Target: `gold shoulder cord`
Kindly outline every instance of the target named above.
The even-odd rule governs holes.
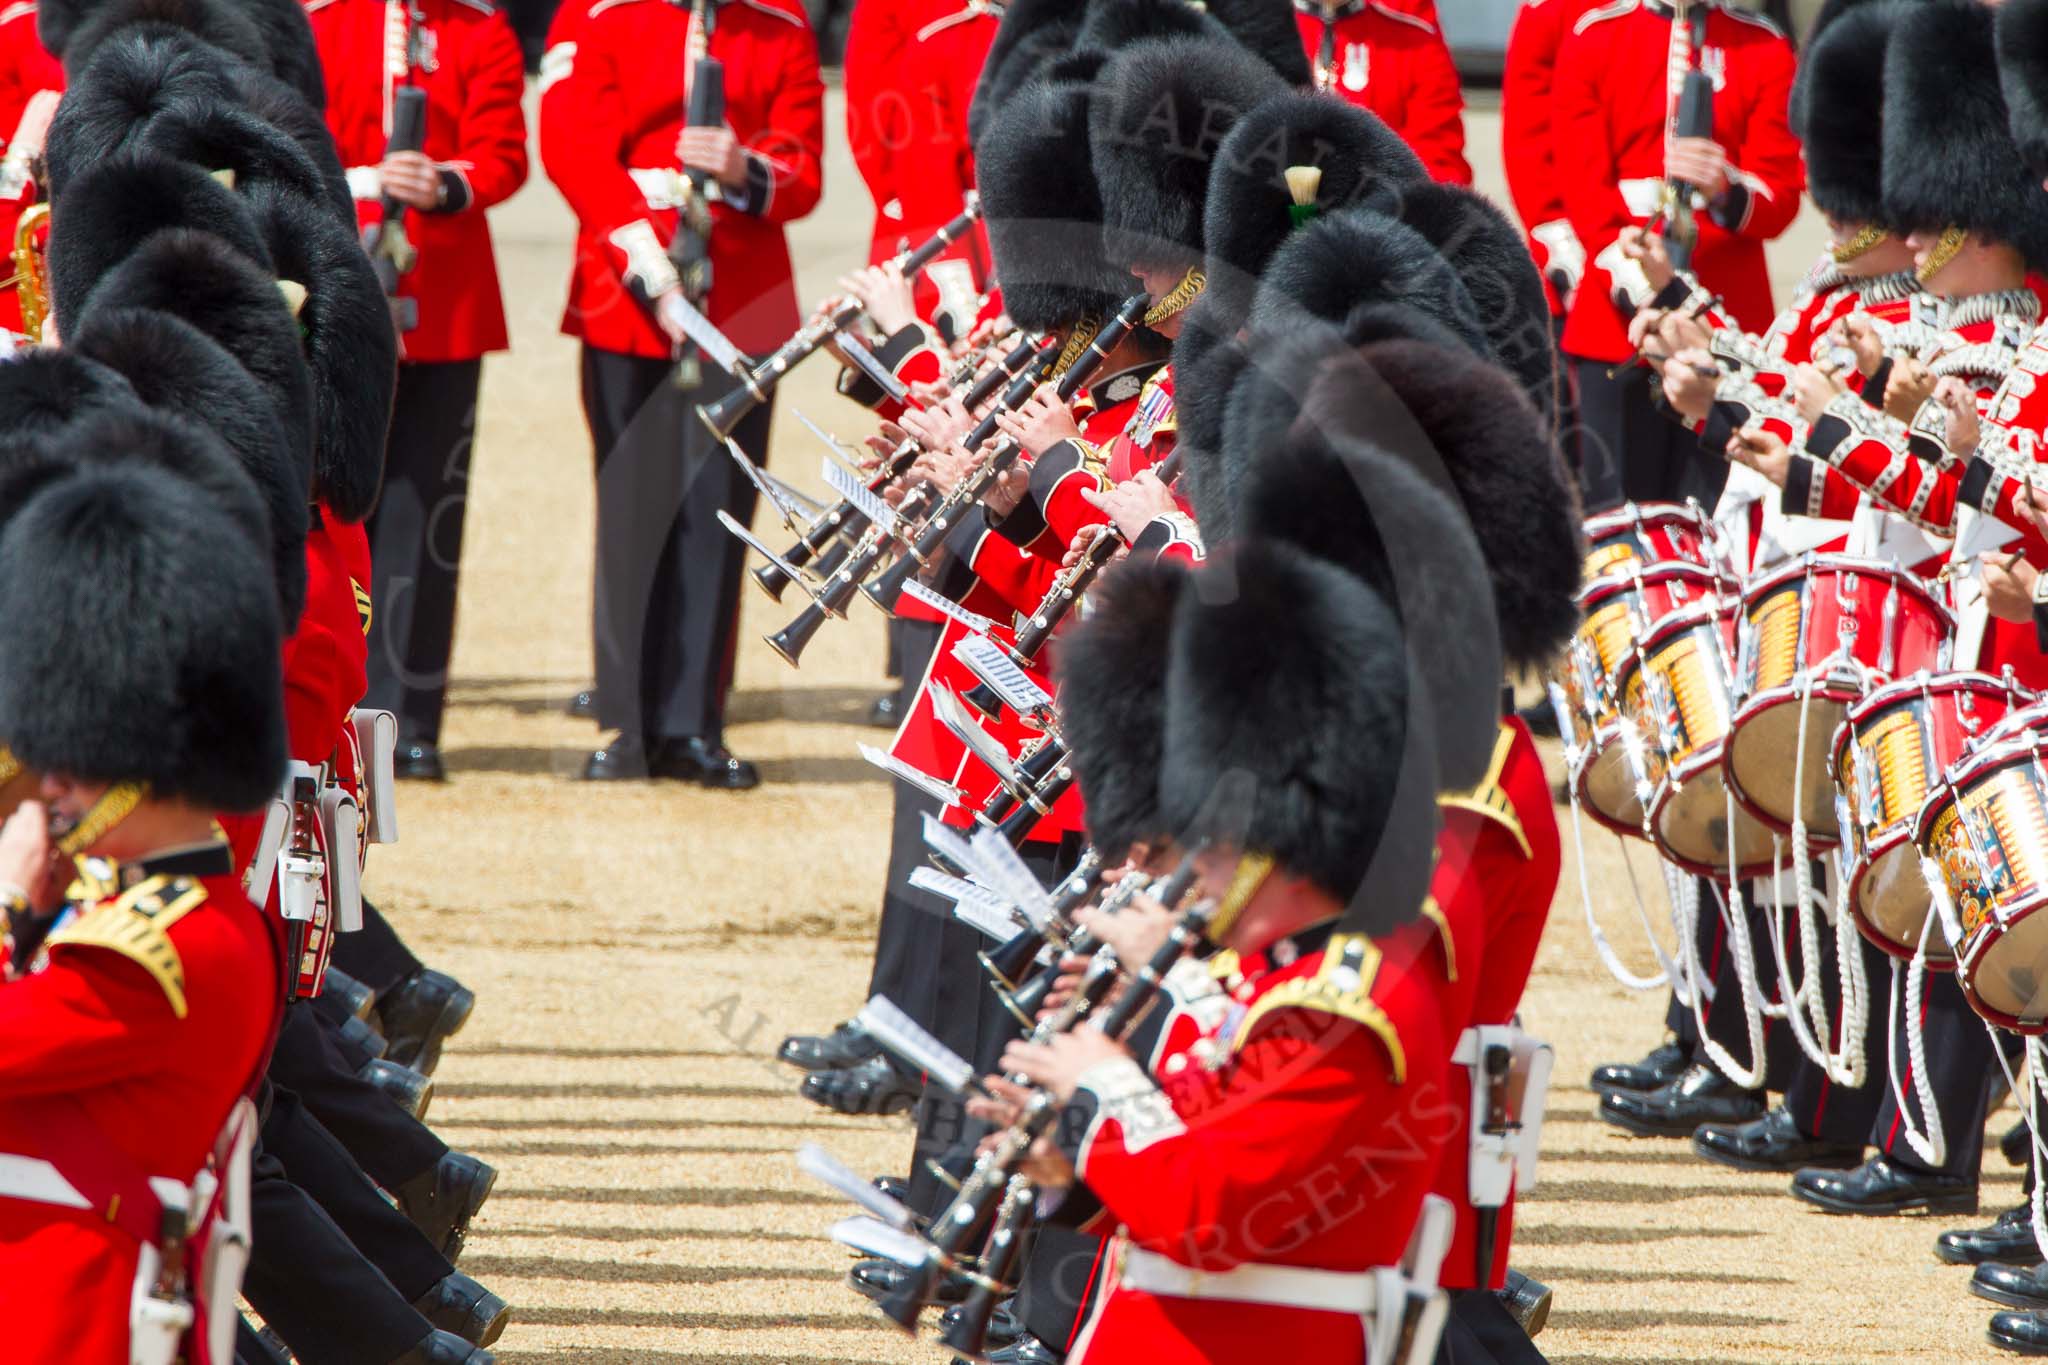
[[[1434,926],[1445,959],[1447,979],[1454,983],[1458,980],[1458,973],[1455,946],[1447,916],[1434,896],[1426,897],[1421,909],[1421,915]]]

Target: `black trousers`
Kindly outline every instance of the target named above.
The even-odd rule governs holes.
[[[1867,1141],[1886,1089],[1888,1072],[1883,1018],[1884,988],[1888,981],[1888,958],[1860,935],[1857,942],[1870,992],[1871,1014],[1864,1033],[1865,1085],[1856,1089],[1836,1084],[1801,1051],[1793,1060],[1785,1097],[1786,1107],[1804,1135],[1845,1143]],[[1822,960],[1822,987],[1833,1029],[1828,1041],[1831,1047],[1841,1046],[1841,982],[1835,954],[1831,947]]]
[[[1983,1130],[1996,1080],[2002,1084],[1991,1039],[1980,1016],[1970,1008],[1952,972],[1928,972],[1921,1010],[1927,1075],[1944,1131],[1946,1150],[1940,1172],[1976,1179],[1980,1168]],[[1929,1169],[1905,1140],[1905,1121],[1888,1081],[1883,1087],[1869,1141],[1893,1161],[1915,1170]],[[1916,1128],[1927,1127],[1905,1036],[1905,981],[1901,980],[1896,1043],[1899,1065],[1897,1078]],[[1886,1047],[1885,1016],[1890,1000],[1889,966],[1871,977],[1872,1029],[1880,1049]]]
[[[401,740],[438,744],[446,691],[482,361],[435,362],[400,365],[381,498],[365,524],[372,555],[373,613],[369,636],[367,705],[395,713]]]
[[[938,966],[937,939],[931,931],[949,912],[941,900],[907,885],[910,874],[927,860],[922,830],[923,815],[939,813],[936,800],[902,782],[894,782],[890,851],[868,995],[883,994],[928,1028],[932,1025]],[[897,714],[906,716],[944,628],[938,624],[899,617],[891,622],[891,638],[899,643],[901,666]]]
[[[262,1127],[264,1150],[282,1164],[291,1181],[313,1197],[365,1259],[375,1266],[409,1305],[454,1271],[453,1267],[412,1221],[384,1198],[347,1151],[289,1090],[274,1086],[274,1104]]]
[[[1573,358],[1571,364],[1577,390],[1582,495],[1587,513],[1605,510],[1626,501],[1679,501],[1691,496],[1711,511],[1727,478],[1726,461],[1700,451],[1696,437],[1652,403],[1649,373],[1635,367],[1609,379],[1605,362]]]
[[[308,1001],[290,1005],[270,1066],[270,1076],[280,1086],[296,1094],[320,1125],[340,1143],[368,1176],[385,1189],[392,1192],[436,1166],[449,1150],[426,1126],[400,1108],[379,1088],[361,1079],[347,1063],[327,1023]]]
[[[593,627],[598,718],[601,726],[654,738],[700,738],[718,744],[731,682],[745,547],[716,520],[721,509],[743,525],[751,521],[756,492],[693,410],[734,390],[737,381],[706,364],[701,387],[685,394],[671,386],[669,362],[585,347],[582,352],[583,401],[594,444],[598,497]],[[757,464],[765,463],[773,405],[762,404],[738,425],[733,440]]]
[[[422,968],[421,962],[413,955],[381,913],[366,899],[363,904],[363,926],[358,931],[337,936],[332,962],[345,973],[382,995]]]
[[[1538,1365],[1546,1358],[1491,1290],[1459,1290],[1450,1292],[1450,1310],[1436,1356],[1437,1365]]]

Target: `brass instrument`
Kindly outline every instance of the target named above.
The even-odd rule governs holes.
[[[746,369],[739,376],[739,388],[714,403],[697,407],[697,414],[721,442],[729,437],[742,419],[771,396],[780,380],[833,336],[850,326],[864,313],[864,304],[850,298],[826,314],[807,322],[798,332],[758,365]],[[970,231],[981,215],[979,196],[970,192],[962,212],[919,246],[898,253],[892,262],[908,277],[921,271],[949,246]]]
[[[892,614],[907,582],[931,562],[960,516],[977,503],[1019,456],[1022,447],[1005,437],[970,475],[936,503],[914,536],[905,538],[906,548],[899,560],[862,590],[885,613]],[[1087,342],[1086,347],[1061,376],[1056,389],[1061,402],[1071,402],[1131,330],[1139,325],[1153,304],[1148,294],[1139,293],[1125,300],[1114,317]]]
[[[854,552],[814,595],[814,600],[789,626],[765,639],[791,666],[798,666],[802,651],[828,616],[840,616],[868,576],[878,568],[898,534],[872,525]],[[972,452],[995,436],[997,414],[1021,404],[1035,390],[1051,359],[1049,348],[1038,350],[1001,396],[997,404],[962,442]],[[898,519],[905,520],[919,515],[936,492],[927,481],[911,491],[897,510]]]
[[[792,548],[781,557],[788,566],[801,568],[819,557],[837,536],[858,537],[866,531],[868,523],[848,500],[841,499],[815,518]],[[1039,340],[1027,336],[968,388],[962,401],[969,412],[990,401],[1005,384],[1016,378],[1040,350]],[[869,491],[877,493],[907,472],[922,448],[913,438],[894,450],[868,484]],[[779,601],[790,580],[780,567],[770,562],[753,569],[752,578],[771,598]],[[973,377],[971,368],[964,374],[955,373],[955,387],[965,384]]]
[[[0,284],[0,288],[12,287],[17,291],[24,335],[40,343],[49,303],[49,286],[45,247],[37,243],[38,231],[47,226],[52,206],[46,201],[29,206],[18,218],[13,247],[13,274]]]

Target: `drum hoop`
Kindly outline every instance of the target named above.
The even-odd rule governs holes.
[[[1707,567],[1689,561],[1672,559],[1647,562],[1643,568],[1633,573],[1605,573],[1582,584],[1576,596],[1576,602],[1583,611],[1605,602],[1607,598],[1637,586],[1680,579],[1696,579],[1709,586],[1716,586],[1730,582],[1727,576]]]
[[[1810,553],[1752,578],[1744,585],[1742,599],[1745,617],[1754,603],[1770,595],[1792,581],[1812,576],[1816,570],[1895,580],[1905,586],[1951,630],[1955,628],[1955,614],[1938,600],[1920,576],[1886,561],[1846,555]]]

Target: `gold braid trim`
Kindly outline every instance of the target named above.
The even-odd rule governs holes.
[[[1421,915],[1433,925],[1443,952],[1448,980],[1454,983],[1458,980],[1457,961],[1452,933],[1447,916],[1433,895],[1428,895],[1421,908]]]
[[[146,879],[117,898],[95,905],[48,938],[48,947],[99,947],[129,958],[149,973],[165,994],[175,1017],[183,1020],[189,1012],[180,953],[168,937],[168,928],[208,900],[204,886],[192,879],[157,876]]]
[[[1439,807],[1467,810],[1501,824],[1513,836],[1525,859],[1533,856],[1531,845],[1518,813],[1499,781],[1514,740],[1514,732],[1504,725],[1500,729],[1487,773],[1471,791],[1439,797]]]
[[[1326,946],[1317,972],[1287,980],[1261,996],[1248,1010],[1230,1040],[1233,1053],[1242,1048],[1257,1023],[1270,1013],[1289,1008],[1317,1011],[1353,1021],[1370,1029],[1388,1050],[1392,1082],[1402,1084],[1406,1073],[1405,1051],[1393,1022],[1370,995],[1382,957],[1377,947],[1364,935],[1334,935]]]
[[[1210,916],[1204,934],[1213,942],[1217,942],[1228,933],[1245,907],[1256,894],[1274,868],[1275,862],[1271,855],[1260,853],[1247,853],[1240,857],[1228,887]]]
[[[1951,226],[1945,229],[1937,241],[1924,265],[1917,267],[1915,273],[1920,282],[1924,284],[1930,281],[1958,255],[1967,238],[1966,229]]]
[[[1143,318],[1143,326],[1154,327],[1189,307],[1206,287],[1206,276],[1200,268],[1191,267],[1176,287],[1152,305]]]
[[[24,767],[8,746],[0,745],[0,785],[10,782],[24,772]]]
[[[1830,255],[1837,264],[1846,264],[1854,261],[1888,239],[1889,233],[1884,229],[1873,226],[1863,226],[1847,242],[1831,244]]]
[[[1051,370],[1051,376],[1055,379],[1063,375],[1080,359],[1101,329],[1104,320],[1097,314],[1091,313],[1085,315],[1075,324]]]

